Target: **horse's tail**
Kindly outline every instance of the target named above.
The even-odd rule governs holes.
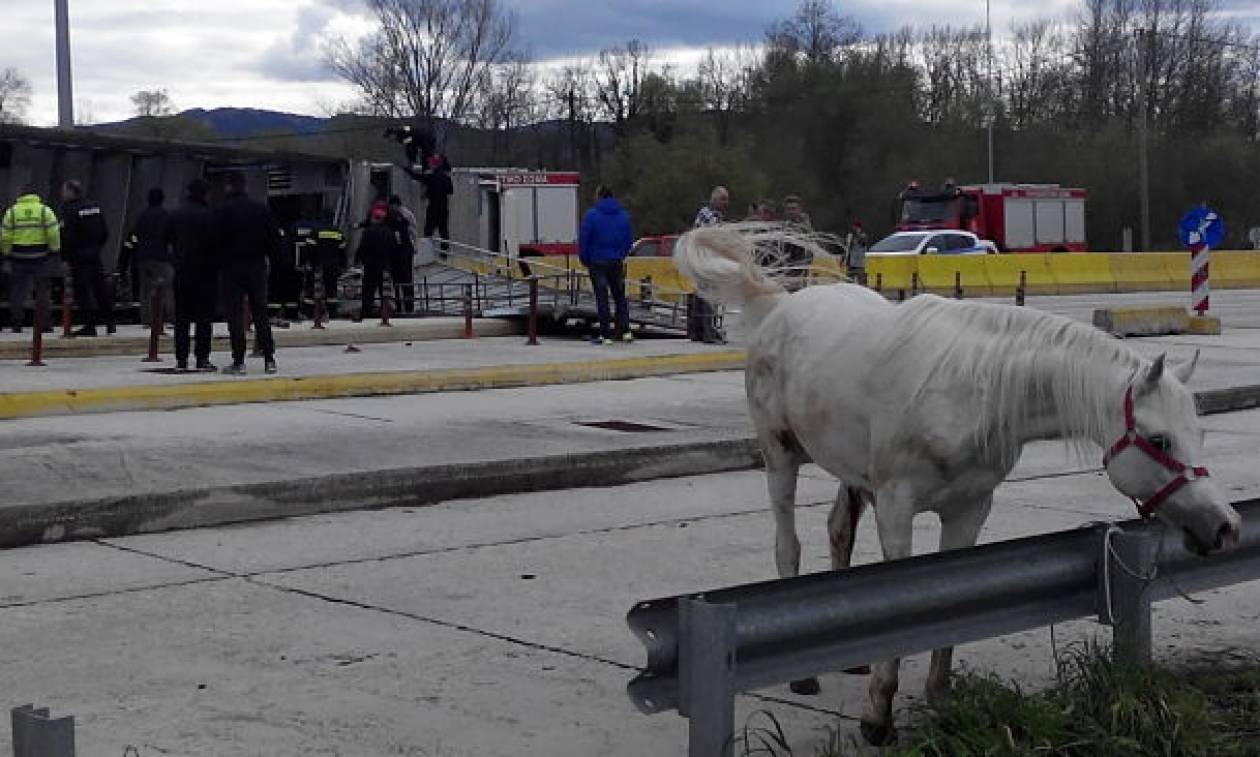
[[[754,326],[770,313],[787,292],[782,285],[770,278],[756,260],[758,246],[773,246],[781,249],[785,245],[793,245],[823,257],[829,254],[818,242],[824,236],[790,230],[780,225],[754,222],[696,228],[683,234],[675,244],[673,256],[678,269],[693,282],[701,295],[723,304],[742,305],[750,326]]]

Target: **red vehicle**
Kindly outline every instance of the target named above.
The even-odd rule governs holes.
[[[956,229],[969,231],[984,239],[992,240],[1001,252],[1049,252],[1086,251],[1085,222],[1086,190],[1078,188],[1063,188],[1056,184],[991,184],[933,189],[922,189],[913,183],[898,198],[896,230],[901,231]]]
[[[634,244],[629,254],[630,257],[668,257],[672,256],[674,244],[680,235],[663,235],[661,236],[652,236],[639,238]]]

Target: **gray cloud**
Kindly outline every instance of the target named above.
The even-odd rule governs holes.
[[[336,77],[324,63],[322,53],[326,31],[337,13],[328,5],[335,4],[335,0],[322,0],[318,3],[299,8],[297,22],[292,34],[286,39],[277,40],[263,53],[256,70],[264,76],[281,81],[300,82],[334,81]],[[348,4],[353,0],[344,0],[342,4]]]

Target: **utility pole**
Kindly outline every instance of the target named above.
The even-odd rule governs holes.
[[[62,128],[74,128],[69,28],[68,0],[54,0],[56,57],[58,89],[58,125]]]
[[[1141,251],[1146,252],[1151,250],[1150,224],[1149,168],[1148,159],[1148,37],[1145,30],[1139,28],[1136,32],[1138,92],[1139,107],[1138,126],[1138,154],[1140,206],[1140,233]]]
[[[993,57],[990,16],[990,0],[986,0],[986,30],[987,52],[987,86],[988,90],[987,115],[987,145],[988,167],[988,183],[992,185],[995,181],[994,166],[994,137],[993,128],[996,112],[993,89],[993,73],[992,69]]]

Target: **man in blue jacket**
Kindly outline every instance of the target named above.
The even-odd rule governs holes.
[[[610,344],[614,335],[610,330],[609,295],[610,291],[615,303],[617,332],[623,342],[633,342],[633,336],[629,326],[628,304],[625,292],[624,260],[633,245],[633,234],[629,215],[616,199],[612,190],[604,185],[596,190],[597,204],[586,213],[582,224],[579,241],[580,260],[589,270],[595,295],[601,332],[591,341],[596,345]]]

